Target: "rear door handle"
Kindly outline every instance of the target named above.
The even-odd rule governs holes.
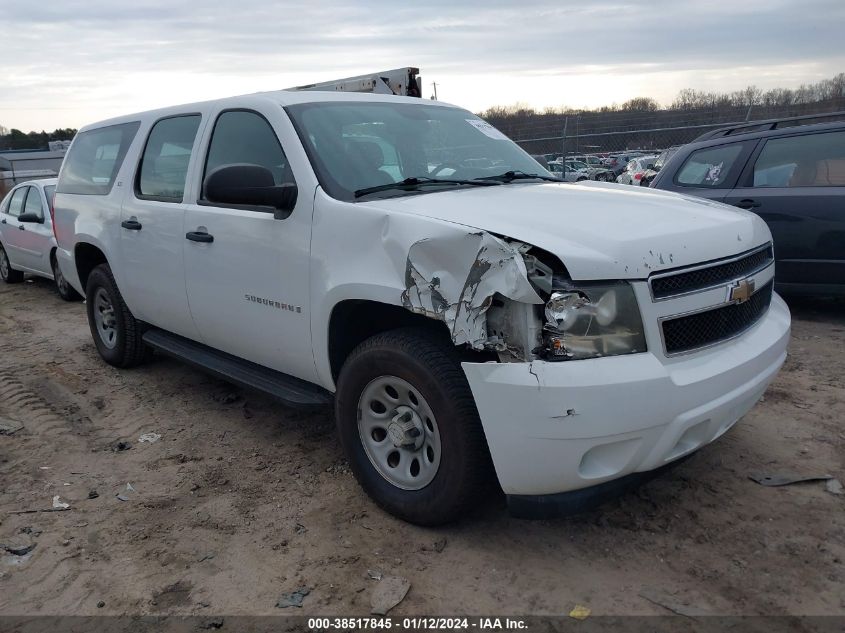
[[[135,219],[128,219],[130,220],[125,220],[120,223],[122,227],[129,230],[133,230],[137,231],[142,229],[142,224]]]
[[[206,232],[195,231],[186,233],[186,238],[192,241],[206,243],[210,243],[214,241],[214,237]]]
[[[756,201],[752,199],[742,199],[734,205],[743,209],[748,209],[760,207],[761,203]]]

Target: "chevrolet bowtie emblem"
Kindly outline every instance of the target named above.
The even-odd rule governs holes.
[[[736,283],[736,285],[730,287],[729,297],[730,301],[740,304],[746,302],[753,294],[755,286],[755,282],[752,280],[745,279]]]

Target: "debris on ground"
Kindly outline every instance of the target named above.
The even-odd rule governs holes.
[[[96,606],[98,607],[96,608],[102,608],[105,606],[105,602],[101,600],[101,601],[98,602]]]
[[[137,492],[130,483],[127,483],[125,489],[121,492],[116,495],[117,499],[121,501],[129,501],[132,496]]]
[[[161,439],[162,436],[160,434],[153,432],[148,432],[150,433],[145,433],[139,436],[138,441],[140,443],[154,443]]]
[[[86,497],[90,500],[95,499],[99,497],[99,494],[95,489],[91,489]]]
[[[383,577],[383,576],[382,572],[368,569],[367,572],[368,577],[373,580],[380,581]]]
[[[0,417],[0,435],[11,435],[16,432],[23,429],[23,424],[16,420],[4,417]]]
[[[583,620],[591,615],[591,609],[586,606],[577,604],[569,611],[569,617],[579,620]]]
[[[25,556],[35,549],[37,544],[30,539],[25,537],[17,537],[6,543],[0,543],[0,548],[13,555],[18,556]]]
[[[301,608],[304,599],[311,591],[307,588],[303,587],[288,593],[283,593],[276,605],[277,608],[281,608],[296,607]]]
[[[131,449],[131,443],[127,441],[121,441],[114,442],[111,447],[112,451],[117,452],[122,452]]]
[[[68,503],[62,502],[59,495],[54,495],[52,501],[52,509],[59,509],[64,510],[69,508],[70,506]]]
[[[837,479],[831,479],[826,482],[826,490],[832,494],[837,495],[845,495],[845,489],[843,489],[843,484]]]
[[[748,475],[750,479],[763,486],[776,487],[808,482],[824,481],[832,479],[832,475],[819,475],[803,476],[791,474],[783,474],[775,473],[767,474],[756,473]]]
[[[405,598],[409,590],[411,585],[410,581],[403,577],[397,576],[385,576],[380,581],[373,591],[371,598],[371,613],[377,615],[385,615]]]

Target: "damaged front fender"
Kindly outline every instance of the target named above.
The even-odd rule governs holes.
[[[475,232],[422,239],[412,244],[408,252],[405,275],[405,288],[401,297],[403,306],[411,311],[445,322],[456,345],[467,344],[476,349],[483,349],[488,338],[485,315],[497,293],[511,300],[528,304],[540,304],[544,302],[529,281],[525,262],[518,248],[486,232]]]

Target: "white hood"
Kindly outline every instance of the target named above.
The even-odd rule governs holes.
[[[457,190],[373,201],[363,203],[386,211],[414,214],[452,222],[528,243],[558,255],[574,280],[641,279],[656,271],[694,264],[737,254],[769,241],[771,237],[767,226],[757,215],[705,199],[645,188],[592,182],[577,185],[552,183],[526,183]]]

